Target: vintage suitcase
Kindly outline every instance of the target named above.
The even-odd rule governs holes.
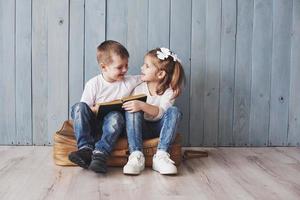
[[[55,164],[63,166],[74,166],[75,164],[69,161],[68,156],[69,153],[77,150],[77,146],[75,136],[73,130],[73,124],[71,120],[66,120],[63,124],[62,128],[54,134],[53,156]],[[121,136],[118,140],[111,155],[108,160],[108,166],[124,166],[127,162],[129,154],[127,138],[122,138]],[[152,158],[156,151],[156,148],[158,144],[159,138],[154,138],[152,139],[144,140],[143,145],[143,152],[145,156],[145,162],[146,166],[152,166]],[[170,154],[171,158],[178,166],[181,162],[182,156],[180,140],[180,136],[181,135],[177,134],[175,140],[170,149]]]

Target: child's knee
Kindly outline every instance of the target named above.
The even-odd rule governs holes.
[[[168,108],[166,112],[168,114],[178,119],[179,120],[181,120],[182,116],[182,112],[180,111],[178,107],[174,106],[172,106]]]
[[[114,127],[123,128],[125,124],[124,116],[119,112],[114,111],[112,112],[111,112],[106,115],[104,120],[110,125],[108,126]]]
[[[129,120],[135,118],[143,117],[143,112],[140,111],[136,112],[129,112],[127,111],[125,112],[126,120]]]
[[[84,112],[87,111],[89,107],[86,103],[82,102],[77,102],[79,103],[74,104],[71,109],[71,116],[74,120],[75,113],[76,114],[80,112]]]

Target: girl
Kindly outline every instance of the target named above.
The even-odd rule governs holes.
[[[159,142],[156,153],[153,157],[152,169],[163,174],[177,174],[177,169],[170,157],[168,151],[175,138],[177,126],[181,118],[181,113],[177,107],[173,106],[176,97],[180,95],[181,91],[181,87],[184,80],[184,70],[176,54],[175,54],[166,48],[158,48],[150,51],[144,56],[144,63],[141,68],[142,80],[144,82],[137,86],[133,93],[138,94],[142,93],[147,94],[147,103],[136,100],[127,102],[123,104],[123,107],[126,111],[125,115],[126,119],[126,128],[130,153],[129,159],[123,170],[123,174],[138,174],[145,168],[145,159],[142,150],[142,139],[145,139],[159,137]]]

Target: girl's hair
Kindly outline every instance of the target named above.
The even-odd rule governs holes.
[[[175,62],[172,56],[173,55],[168,55],[168,57],[163,60],[162,60],[157,56],[158,52],[161,52],[161,48],[158,48],[151,50],[144,56],[150,56],[153,60],[153,64],[160,70],[166,71],[165,72],[165,77],[160,81],[156,91],[158,95],[162,95],[169,87],[171,87],[174,93],[173,98],[174,99],[180,95],[182,91],[182,88],[185,82],[185,76],[183,68],[181,64],[178,60],[177,58]]]

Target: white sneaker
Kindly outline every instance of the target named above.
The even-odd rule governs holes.
[[[153,170],[157,171],[161,174],[177,174],[177,168],[174,164],[176,163],[174,161],[170,159],[170,154],[164,151],[160,150],[159,149],[153,157],[153,162],[152,166]]]
[[[141,173],[141,171],[143,171],[145,167],[145,159],[143,153],[140,151],[135,151],[130,154],[127,164],[123,167],[123,172],[124,174],[128,174],[137,175]]]

